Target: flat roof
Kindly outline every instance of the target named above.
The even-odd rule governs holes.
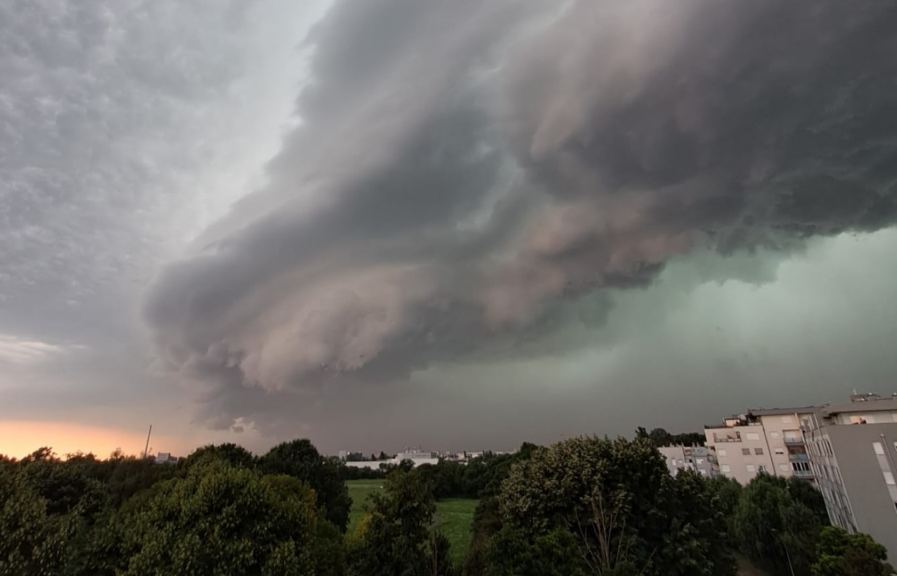
[[[749,409],[747,414],[757,416],[799,414],[805,414],[814,413],[818,411],[820,407],[809,406],[805,407],[778,408],[766,409],[759,408],[757,409]]]
[[[897,399],[893,398],[881,399],[861,401],[837,404],[830,405],[821,409],[821,413],[826,416],[842,413],[861,412],[897,411]]]

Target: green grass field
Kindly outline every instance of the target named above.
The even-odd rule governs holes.
[[[440,530],[450,541],[453,560],[456,564],[460,563],[466,555],[471,541],[471,528],[474,512],[478,501],[474,499],[450,499],[437,502],[437,510],[435,520],[438,524]],[[352,534],[358,524],[364,516],[364,505],[368,494],[373,491],[379,490],[383,483],[379,480],[354,480],[346,482],[350,496],[353,501],[349,523],[348,533]]]

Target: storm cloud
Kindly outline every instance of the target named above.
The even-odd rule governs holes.
[[[876,3],[685,0],[581,1],[549,13],[549,3],[503,1],[339,0],[305,40],[312,55],[309,81],[296,100],[299,121],[267,168],[267,184],[235,204],[229,214],[208,228],[186,258],[166,266],[149,290],[143,314],[164,364],[198,390],[203,422],[218,429],[251,424],[267,432],[324,397],[339,395],[360,402],[372,391],[406,380],[412,372],[455,362],[533,354],[533,341],[550,342],[572,310],[587,299],[594,311],[582,322],[604,322],[613,293],[650,285],[670,261],[696,251],[787,250],[810,237],[882,229],[897,221],[897,59],[897,5]]]

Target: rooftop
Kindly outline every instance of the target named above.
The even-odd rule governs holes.
[[[778,415],[801,414],[808,414],[813,413],[819,410],[819,407],[808,406],[806,407],[774,408],[768,409],[759,408],[755,409],[749,409],[746,415],[753,416],[771,416]]]
[[[857,401],[846,403],[834,404],[824,407],[820,411],[823,416],[830,416],[842,413],[862,413],[884,411],[897,411],[897,398],[888,398],[886,399],[872,399],[864,401]]]

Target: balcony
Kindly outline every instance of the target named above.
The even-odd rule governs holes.
[[[807,454],[789,454],[789,460],[793,462],[800,461],[809,461],[809,458]]]
[[[804,478],[813,478],[813,472],[808,470],[793,470],[793,474],[795,477]]]
[[[802,437],[785,437],[783,442],[787,445],[803,445],[804,441]]]
[[[725,443],[740,442],[742,441],[740,432],[735,432],[734,434],[718,435],[714,433],[713,435],[714,443]]]

